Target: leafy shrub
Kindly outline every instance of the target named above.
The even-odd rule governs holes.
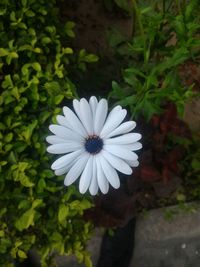
[[[41,256],[43,266],[49,266],[53,251],[57,251],[61,254],[69,254],[74,253],[80,261],[85,261],[86,265],[90,265],[89,257],[85,249],[85,243],[89,236],[92,225],[83,221],[82,216],[83,211],[92,205],[90,200],[81,196],[74,187],[63,188],[63,178],[54,176],[50,168],[51,157],[46,152],[45,138],[51,118],[60,112],[60,104],[76,94],[75,87],[69,76],[68,71],[71,66],[81,69],[85,69],[85,63],[97,61],[97,57],[82,50],[77,55],[69,46],[70,38],[74,37],[74,22],[68,22],[63,26],[58,19],[59,15],[55,0],[23,0],[19,1],[1,0],[0,7],[0,81],[1,86],[0,103],[0,212],[0,266],[13,266],[13,259],[24,260],[27,256],[27,251],[35,247]]]
[[[200,17],[199,14],[199,5],[197,0],[193,0],[188,3],[184,1],[154,1],[150,5],[148,1],[136,1],[132,0],[134,10],[136,19],[134,36],[129,40],[124,40],[123,37],[115,34],[111,36],[110,44],[115,47],[118,56],[125,66],[122,70],[122,82],[113,81],[110,97],[119,101],[119,104],[130,107],[133,116],[142,115],[148,120],[155,114],[161,113],[163,104],[170,101],[176,104],[179,114],[183,114],[185,101],[193,95],[192,90],[193,84],[186,86],[182,83],[179,73],[179,66],[184,63],[189,59],[197,63],[200,52],[199,48],[200,44],[198,33]]]

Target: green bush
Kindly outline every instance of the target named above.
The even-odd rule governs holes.
[[[122,81],[113,81],[110,95],[113,99],[118,100],[118,104],[129,107],[133,116],[143,115],[146,120],[150,120],[154,114],[162,113],[162,106],[168,101],[175,103],[178,111],[182,115],[184,111],[184,106],[187,100],[195,94],[192,92],[193,84],[186,86],[182,81],[179,71],[179,67],[183,64],[187,64],[189,60],[195,63],[198,62],[200,51],[199,29],[200,11],[198,0],[193,0],[188,2],[180,0],[174,1],[151,1],[151,2],[143,0],[139,1],[132,0],[135,17],[134,25],[135,29],[132,39],[126,40],[121,36],[114,33],[110,38],[110,43],[115,49],[120,61],[123,65],[122,74]]]
[[[88,55],[85,50],[75,53],[69,45],[70,39],[74,37],[74,22],[68,22],[63,26],[59,20],[59,15],[55,0],[23,0],[19,1],[1,0],[0,5],[0,84],[1,88],[0,101],[0,228],[0,266],[13,266],[13,259],[24,260],[27,256],[27,251],[35,247],[42,258],[42,266],[49,266],[54,251],[64,254],[74,253],[80,261],[84,261],[86,265],[90,266],[89,256],[85,250],[85,243],[91,233],[92,225],[83,221],[82,217],[83,211],[91,206],[91,201],[81,196],[73,186],[67,189],[63,185],[63,177],[55,177],[50,168],[52,160],[51,156],[47,155],[45,139],[52,116],[55,122],[55,115],[59,113],[61,104],[66,100],[71,98],[76,94],[75,87],[69,76],[68,71],[72,66],[78,69],[85,69],[85,63],[98,61],[95,55]]]

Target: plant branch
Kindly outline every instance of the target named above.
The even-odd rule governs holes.
[[[133,5],[137,19],[137,20],[139,27],[140,33],[142,37],[143,41],[143,50],[144,62],[146,63],[148,61],[147,54],[146,42],[146,38],[143,25],[140,11],[136,2],[136,0],[132,0]]]

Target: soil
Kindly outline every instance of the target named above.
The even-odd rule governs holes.
[[[129,37],[133,34],[133,16],[124,12],[120,9],[115,6],[112,7],[112,10],[108,10],[105,5],[105,2],[101,0],[75,0],[73,1],[67,1],[59,2],[60,7],[61,15],[63,21],[69,20],[76,22],[75,32],[76,36],[75,41],[73,44],[74,48],[79,50],[84,48],[88,51],[102,56],[110,56],[111,50],[108,44],[109,35],[110,31],[114,28],[121,32],[124,36]]]

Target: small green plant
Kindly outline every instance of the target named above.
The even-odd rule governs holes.
[[[73,186],[66,190],[63,185],[63,177],[56,177],[50,169],[51,157],[47,155],[45,138],[48,133],[48,126],[53,115],[53,122],[60,109],[61,103],[75,96],[76,92],[75,87],[69,76],[69,71],[71,67],[82,70],[86,68],[87,63],[97,61],[98,57],[92,54],[87,54],[85,49],[76,54],[70,46],[70,38],[74,37],[74,23],[69,21],[64,25],[58,20],[59,15],[55,0],[48,1],[42,0],[22,0],[18,1],[2,0],[0,4],[0,84],[1,88],[0,97],[0,197],[0,266],[12,267],[15,259],[22,261],[27,257],[27,252],[34,247],[41,256],[42,266],[49,266],[55,252],[68,255],[74,253],[80,261],[84,261],[87,267],[91,265],[89,256],[85,250],[85,243],[89,237],[92,227],[91,223],[86,223],[82,218],[83,211],[93,205],[89,198],[81,196]]]
[[[200,139],[198,135],[194,135],[192,139],[188,142],[182,139],[182,143],[186,145],[185,146],[187,149],[187,155],[184,160],[182,164],[182,168],[186,175],[185,178],[185,183],[188,189],[186,193],[187,195],[188,200],[200,200],[200,143]]]
[[[122,69],[122,76],[123,80],[120,82],[113,81],[110,96],[124,106],[128,106],[133,116],[142,115],[149,121],[153,114],[160,113],[163,105],[166,101],[170,101],[176,104],[179,114],[183,114],[185,101],[195,94],[192,92],[193,84],[186,86],[182,83],[179,73],[179,66],[187,62],[188,58],[197,63],[200,52],[199,50],[200,42],[198,36],[200,16],[199,15],[199,5],[197,0],[192,0],[187,5],[186,1],[154,1],[146,4],[145,1],[138,1],[132,0],[133,7],[136,20],[134,23],[135,30],[133,38],[126,40],[115,35],[111,35],[111,42],[115,47],[118,56],[126,67]]]

